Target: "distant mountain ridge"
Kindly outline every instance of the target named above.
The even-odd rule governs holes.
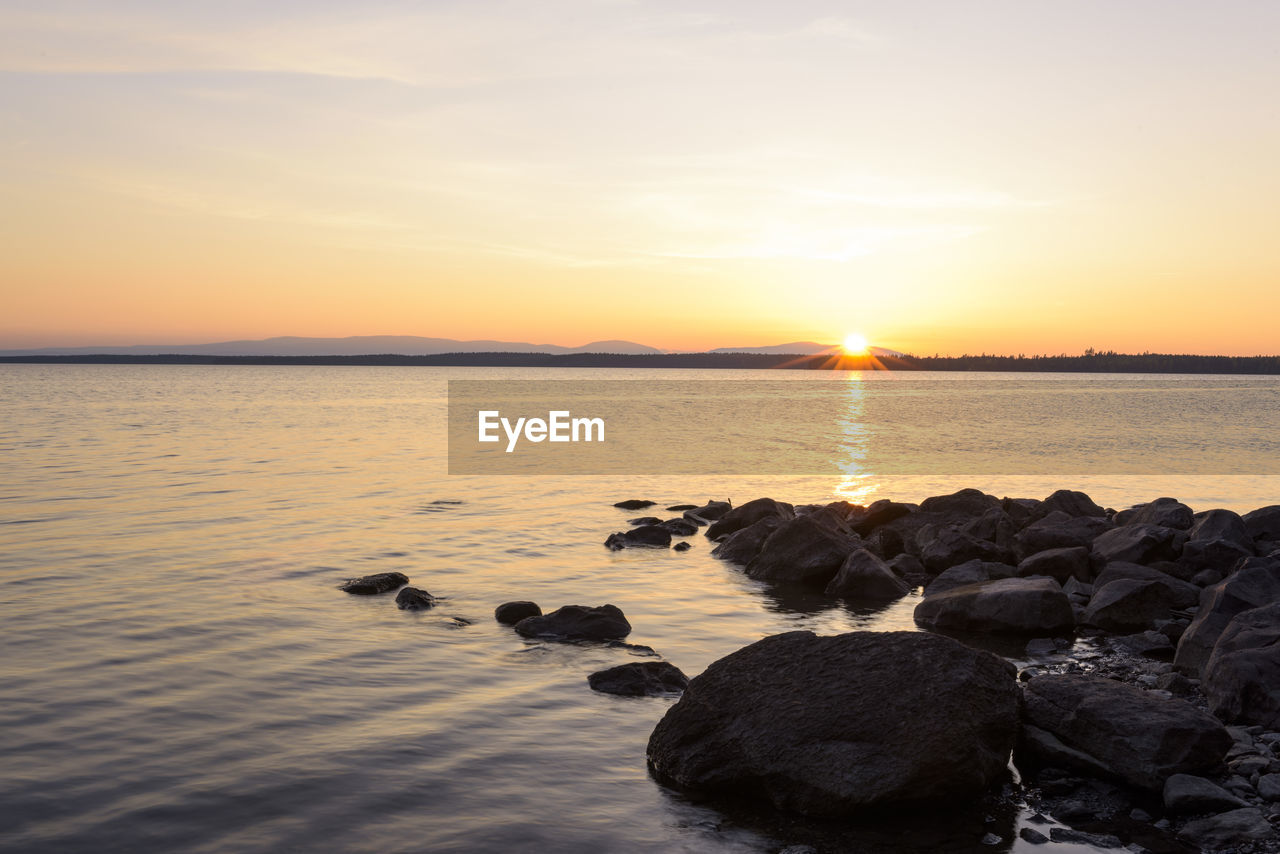
[[[343,356],[392,354],[414,356],[450,353],[487,352],[566,354],[576,353],[645,354],[662,354],[662,350],[633,342],[618,340],[595,341],[578,347],[491,340],[463,340],[414,336],[354,336],[339,338],[317,338],[283,336],[257,340],[242,340],[193,345],[151,345],[64,347],[0,350],[0,356],[59,355],[198,355],[221,356]]]
[[[841,355],[845,351],[838,345],[825,344],[809,341],[803,341],[776,345],[753,347],[728,347],[714,349],[706,352],[717,353],[731,353],[785,355],[813,355],[827,353],[834,355]],[[891,349],[873,346],[868,348],[869,354],[875,356],[901,356],[906,354]]]

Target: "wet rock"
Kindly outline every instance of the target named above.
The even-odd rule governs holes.
[[[952,567],[943,572],[926,585],[924,595],[932,595],[967,585],[995,579],[1012,577],[1016,571],[1014,567],[1004,563],[985,561],[975,559]]]
[[[1243,515],[1242,520],[1249,535],[1255,542],[1256,550],[1259,555],[1269,555],[1280,546],[1280,505],[1271,505]]]
[[[1156,619],[1169,618],[1174,600],[1167,587],[1157,581],[1144,581],[1136,579],[1121,579],[1097,588],[1082,616],[1083,623],[1111,632],[1131,632],[1151,627]]]
[[[653,732],[647,749],[651,768],[659,778],[678,787],[705,792],[762,797],[782,809],[818,816],[837,816],[889,804],[977,798],[1005,774],[1005,762],[1017,728],[1017,689],[1012,666],[996,657],[944,637],[919,632],[855,633],[821,638],[809,632],[792,632],[763,639],[714,663],[691,684]]]
[[[721,518],[733,508],[729,501],[718,501],[712,500],[699,507],[684,511],[683,517],[700,526],[711,523]]]
[[[1118,837],[1108,834],[1089,833],[1065,827],[1051,827],[1050,832],[1050,838],[1053,842],[1062,843],[1071,843],[1089,845],[1109,849],[1122,847],[1123,843]]]
[[[792,505],[776,501],[770,498],[759,498],[730,510],[709,526],[705,536],[717,540],[750,526],[766,518],[775,518],[779,520],[793,519],[795,514]]]
[[[667,530],[674,536],[691,536],[698,532],[698,526],[691,522],[683,518],[673,518],[658,523],[659,526]]]
[[[930,497],[920,502],[919,511],[946,516],[954,516],[968,518],[981,516],[992,510],[1002,511],[1000,499],[976,489],[966,488],[949,495]]]
[[[917,510],[915,505],[905,504],[882,499],[873,503],[864,509],[854,513],[848,520],[852,530],[860,536],[866,537],[873,531],[881,526],[894,522],[911,514]]]
[[[858,544],[857,540],[834,532],[807,516],[799,516],[792,520],[784,522],[766,539],[759,553],[746,566],[746,574],[754,579],[808,584],[813,586],[824,587],[831,581],[848,555]]]
[[[1081,675],[1054,675],[1035,678],[1025,685],[1025,717],[1027,724],[1055,740],[1066,751],[1052,757],[1052,763],[1061,767],[1079,767],[1070,761],[1073,753],[1083,757],[1080,770],[1094,775],[1100,769],[1138,788],[1161,790],[1168,776],[1179,773],[1211,773],[1221,768],[1223,756],[1231,744],[1231,737],[1217,720],[1188,703],[1175,698],[1162,699],[1136,687],[1101,677]],[[1038,744],[1024,740],[1023,758],[1033,765],[1046,764]]]
[[[1185,533],[1161,526],[1135,523],[1119,527],[1102,533],[1092,541],[1091,555],[1094,565],[1099,567],[1118,561],[1143,564],[1161,560],[1172,560],[1179,556],[1186,537]]]
[[[1262,812],[1256,808],[1246,807],[1189,822],[1178,832],[1178,838],[1197,846],[1202,850],[1215,850],[1237,846],[1272,837],[1272,829]]]
[[[906,543],[900,532],[890,526],[881,526],[873,531],[864,538],[865,547],[883,559],[889,561],[906,553]],[[921,564],[920,573],[924,572],[923,565]],[[913,556],[908,555],[914,560],[919,560]]]
[[[409,579],[403,574],[399,572],[386,572],[350,579],[339,586],[342,591],[358,595],[374,595],[390,591],[408,583]]]
[[[628,524],[635,526],[644,525],[654,525],[658,524],[662,521],[659,517],[651,516],[646,516],[644,517],[639,517],[628,520]]]
[[[1202,687],[1212,712],[1222,720],[1232,723],[1258,724],[1273,729],[1280,729],[1280,602],[1236,614],[1219,637],[1203,671]]]
[[[765,518],[728,536],[712,550],[712,556],[744,566],[752,560],[760,551],[768,537],[784,522],[778,518]]]
[[[928,596],[915,608],[914,617],[916,622],[942,630],[988,633],[1038,635],[1068,633],[1074,628],[1074,618],[1069,601],[1057,583],[1049,577],[999,579],[965,586]]]
[[[1059,510],[1034,522],[1019,532],[1015,538],[1016,555],[1021,561],[1034,554],[1051,549],[1081,547],[1090,547],[1097,536],[1113,528],[1112,523],[1104,518],[1089,516],[1073,517]]]
[[[1201,670],[1207,662],[1219,637],[1232,619],[1241,612],[1280,601],[1280,560],[1256,558],[1244,561],[1234,574],[1215,585],[1205,589],[1198,611],[1187,629],[1180,638],[1174,662],[1178,669],[1190,676],[1199,676]]]
[[[1161,660],[1171,660],[1174,653],[1174,645],[1165,635],[1153,630],[1149,630],[1141,633],[1116,637],[1111,639],[1111,645],[1132,655]]]
[[[1194,607],[1199,601],[1201,590],[1191,582],[1180,580],[1158,569],[1127,562],[1118,561],[1107,564],[1094,582],[1095,591],[1111,582],[1126,579],[1133,579],[1145,581],[1156,581],[1168,588],[1171,594],[1172,607],[1179,609]]]
[[[664,509],[669,512],[681,512],[696,509],[697,505],[691,504],[675,504]]]
[[[612,550],[618,550],[635,547],[653,547],[664,548],[670,546],[672,535],[670,530],[659,525],[643,525],[624,532],[615,532],[606,539],[605,546]]]
[[[1033,828],[1029,827],[1024,827],[1019,830],[1019,837],[1028,843],[1037,845],[1049,842],[1049,838]]]
[[[923,586],[928,583],[928,576],[919,560],[910,554],[899,554],[888,560],[887,564],[893,572],[911,587]]]
[[[609,640],[623,638],[631,632],[631,626],[620,609],[610,603],[596,607],[577,605],[566,605],[548,614],[528,617],[515,623],[515,631],[524,637],[568,640]]]
[[[915,535],[916,553],[929,573],[938,574],[951,567],[973,560],[998,562],[1007,556],[1006,552],[993,543],[965,532],[955,527],[931,524],[921,528]]]
[[[1194,519],[1192,509],[1173,498],[1163,497],[1116,514],[1115,520],[1118,525],[1124,526],[1138,524],[1147,524],[1180,530],[1191,529]]]
[[[1066,584],[1068,580],[1074,578],[1084,582],[1092,577],[1092,572],[1089,549],[1081,546],[1068,548],[1050,549],[1036,553],[1022,560],[1017,567],[1017,575],[1024,577],[1043,575],[1052,577],[1061,584]]]
[[[847,557],[825,590],[827,595],[853,599],[876,600],[896,599],[910,592],[910,585],[896,576],[886,563],[863,548],[855,548]]]
[[[1086,494],[1082,492],[1069,490],[1058,490],[1041,502],[1031,513],[1032,522],[1048,517],[1055,512],[1059,512],[1069,517],[1106,517],[1106,511],[1098,505]]]
[[[507,625],[513,625],[528,617],[539,616],[543,613],[539,606],[531,601],[520,600],[503,603],[495,609],[495,619],[500,623]]]
[[[1198,572],[1191,578],[1191,582],[1201,588],[1206,588],[1215,585],[1223,580],[1224,574],[1219,570],[1207,568]]]
[[[691,544],[687,541],[683,541],[673,546],[673,551],[680,552],[686,551],[691,548]]]
[[[395,602],[399,609],[412,611],[427,610],[435,606],[437,600],[426,591],[416,587],[405,587],[397,594]]]
[[[588,675],[589,686],[595,691],[626,696],[663,696],[683,691],[690,681],[676,666],[664,661],[648,661],[627,663]]]
[[[1163,791],[1163,803],[1168,812],[1175,815],[1181,815],[1205,813],[1217,813],[1241,807],[1246,805],[1242,800],[1206,778],[1187,774],[1173,774],[1166,780]]]
[[[614,504],[613,506],[620,509],[629,510],[639,510],[655,505],[654,501],[635,499],[629,499]]]

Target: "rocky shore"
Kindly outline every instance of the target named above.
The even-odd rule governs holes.
[[[970,489],[916,503],[793,505],[764,497],[733,508],[727,501],[686,508],[678,519],[643,517],[608,540],[610,548],[667,548],[677,522],[694,522],[715,544],[713,554],[763,582],[804,587],[852,602],[880,602],[923,591],[914,618],[926,632],[853,633],[832,638],[797,632],[766,638],[722,659],[694,678],[654,731],[647,751],[654,777],[687,793],[735,802],[754,801],[806,816],[854,818],[888,810],[978,802],[1002,789],[1045,815],[1044,833],[1029,825],[1017,831],[1023,843],[1070,842],[1136,851],[1280,851],[1280,600],[1280,504],[1242,515],[1226,510],[1196,511],[1169,497],[1118,511],[1101,507],[1082,492],[1062,490],[1042,500],[1001,498]],[[652,505],[635,499],[618,506],[635,510]]]

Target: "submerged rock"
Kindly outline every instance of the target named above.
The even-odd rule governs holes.
[[[687,541],[683,541],[673,546],[673,551],[681,552],[689,550],[691,548],[691,544]]]
[[[435,606],[437,600],[426,591],[416,587],[405,587],[398,592],[395,602],[399,609],[412,611],[429,609]]]
[[[656,502],[638,499],[630,499],[615,503],[613,507],[628,510],[637,510],[644,509],[651,506],[654,506]]]
[[[390,591],[408,583],[408,577],[399,572],[387,572],[350,579],[340,585],[340,589],[351,594],[362,595],[374,595]]]
[[[1006,773],[1005,763],[1017,729],[1017,689],[1014,667],[995,656],[944,637],[919,632],[857,633],[821,638],[809,632],[792,632],[766,638],[715,662],[690,683],[683,696],[657,725],[648,744],[649,764],[657,777],[675,786],[710,793],[762,797],[782,809],[818,816],[836,816],[886,804],[967,799],[979,796]]]
[[[1025,685],[1025,736],[1020,747],[1019,764],[1052,765],[1116,777],[1136,787],[1161,791],[1169,777],[1176,773],[1211,773],[1219,770],[1233,739],[1216,719],[1182,700],[1155,695],[1142,689],[1103,677],[1078,675],[1037,676]]]
[[[661,523],[662,520],[659,517],[649,516],[639,517],[628,520],[628,524],[635,526],[646,525],[655,525]]]
[[[661,696],[683,691],[690,681],[676,666],[664,661],[648,661],[628,663],[593,673],[588,676],[588,683],[592,689],[600,692],[628,696]]]
[[[618,550],[634,547],[655,547],[664,548],[670,546],[672,535],[671,530],[659,525],[642,525],[628,531],[612,533],[605,541],[605,546],[612,550]]]
[[[542,609],[535,603],[531,601],[520,600],[501,604],[495,610],[495,618],[500,624],[513,625],[528,617],[542,615]]]
[[[927,596],[914,610],[915,621],[942,630],[1003,634],[1019,634],[1041,636],[1072,632],[1075,622],[1070,603],[1063,591],[1053,579],[1045,577],[1007,578],[967,585]]]
[[[733,508],[729,501],[717,501],[713,500],[699,507],[684,511],[683,517],[700,526],[719,520]]]
[[[610,640],[623,638],[631,632],[631,626],[620,609],[610,603],[596,607],[577,605],[566,605],[548,614],[526,617],[515,624],[515,631],[524,637],[569,640]]]
[[[674,536],[690,536],[698,532],[698,525],[683,518],[673,518],[657,523],[659,526],[667,530]]]

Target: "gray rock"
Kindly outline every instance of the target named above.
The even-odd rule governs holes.
[[[1109,849],[1122,847],[1123,843],[1118,837],[1108,834],[1089,833],[1065,827],[1055,826],[1050,829],[1050,838],[1053,842],[1091,845],[1101,848]]]
[[[1140,788],[1160,790],[1170,775],[1180,773],[1211,773],[1221,768],[1223,756],[1231,744],[1231,737],[1216,719],[1177,698],[1161,699],[1133,686],[1100,677],[1080,675],[1040,676],[1025,684],[1025,722],[1055,737],[1063,746],[1084,755],[1091,761],[1081,770],[1094,774],[1099,766],[1115,777]],[[1031,765],[1041,764],[1033,743],[1027,746]]]
[[[390,591],[408,583],[409,579],[403,574],[399,572],[387,572],[349,579],[341,585],[339,589],[355,595],[374,595]]]
[[[687,687],[689,680],[676,666],[664,661],[648,661],[627,663],[588,675],[589,686],[595,691],[626,696],[662,696],[681,692]]]
[[[928,583],[928,576],[919,560],[910,554],[899,554],[886,562],[892,571],[911,587],[922,586]]]
[[[1193,692],[1194,686],[1190,679],[1176,671],[1159,675],[1156,681],[1157,688],[1168,691],[1172,694],[1178,696],[1186,696]]]
[[[1233,575],[1204,591],[1199,610],[1180,639],[1174,663],[1183,672],[1191,676],[1199,676],[1201,670],[1207,662],[1219,637],[1232,619],[1241,612],[1280,601],[1280,560],[1256,558],[1245,560]]]
[[[1032,521],[1037,521],[1046,517],[1055,512],[1060,512],[1069,517],[1106,517],[1106,511],[1098,505],[1086,494],[1082,492],[1063,489],[1055,492],[1041,502],[1032,512]]]
[[[912,514],[917,509],[915,505],[905,504],[882,499],[875,502],[864,509],[854,513],[848,520],[854,532],[861,536],[866,537],[874,530],[880,527]]]
[[[1156,631],[1150,630],[1141,633],[1115,637],[1110,640],[1113,647],[1134,655],[1167,661],[1172,658],[1174,651],[1174,645],[1166,636]],[[1158,684],[1158,678],[1153,676],[1152,680],[1153,684]]]
[[[526,617],[515,624],[515,631],[522,636],[533,638],[546,638],[562,640],[607,640],[623,638],[631,632],[631,626],[620,609],[610,603],[596,607],[577,605],[566,605],[548,614]]]
[[[762,797],[782,809],[818,816],[838,816],[884,805],[976,798],[1005,775],[1005,763],[1017,730],[1017,688],[1011,664],[942,636],[919,632],[855,633],[822,638],[805,631],[767,637],[716,662],[694,680],[653,731],[648,747],[649,765],[659,779],[681,788],[728,795]]]
[[[670,532],[673,536],[690,536],[698,532],[698,526],[691,522],[683,518],[673,518],[658,523],[660,527],[664,528]]]
[[[976,489],[967,488],[949,495],[931,497],[921,501],[919,507],[920,511],[946,516],[952,516],[968,518],[981,516],[991,510],[1001,510],[1001,500]]]
[[[658,524],[662,521],[659,517],[651,516],[644,516],[631,519],[628,520],[628,524],[633,526],[646,525],[653,525]]]
[[[1188,774],[1173,774],[1166,780],[1163,791],[1163,801],[1166,809],[1170,814],[1179,815],[1222,812],[1246,806],[1245,802],[1206,778]]]
[[[659,525],[642,525],[625,532],[615,532],[606,539],[605,546],[612,550],[618,550],[635,547],[655,547],[662,548],[669,547],[671,542],[671,531]]]
[[[1019,837],[1028,843],[1037,845],[1049,842],[1049,838],[1033,828],[1029,827],[1024,827],[1019,830]]]
[[[1242,520],[1248,533],[1255,543],[1257,554],[1262,555],[1268,555],[1280,546],[1280,504],[1260,508],[1244,515]]]
[[[700,526],[711,523],[720,519],[732,509],[731,503],[727,501],[720,501],[712,500],[699,507],[684,512],[682,517]]]
[[[1157,619],[1168,618],[1173,606],[1173,598],[1166,586],[1158,582],[1133,579],[1121,579],[1096,588],[1083,615],[1083,623],[1111,632],[1130,632],[1150,628]]]
[[[929,573],[938,574],[949,568],[975,559],[984,561],[999,562],[1007,556],[1006,552],[994,543],[966,532],[957,527],[938,524],[929,524],[918,530],[915,537],[917,554]]]
[[[1059,510],[1032,523],[1018,533],[1015,539],[1015,550],[1020,561],[1034,554],[1051,549],[1081,547],[1090,547],[1097,536],[1113,528],[1113,524],[1104,518],[1089,516],[1071,516]]]
[[[766,539],[759,553],[746,565],[746,575],[761,580],[801,583],[824,588],[835,575],[850,552],[859,545],[858,540],[832,531],[807,516],[799,516],[792,520],[784,522]]]
[[[1094,591],[1112,582],[1124,579],[1133,579],[1145,581],[1156,581],[1167,587],[1172,595],[1172,607],[1182,609],[1194,607],[1199,601],[1201,590],[1190,582],[1178,579],[1158,569],[1128,562],[1116,561],[1107,564],[1094,582]]]
[[[863,548],[855,548],[847,557],[824,592],[828,595],[855,599],[878,600],[896,599],[910,592],[910,585],[896,576],[886,563]]]
[[[1130,509],[1116,514],[1115,519],[1116,523],[1123,526],[1137,524],[1150,524],[1180,530],[1186,530],[1192,527],[1194,519],[1193,512],[1189,507],[1173,498],[1163,497],[1146,504],[1136,506]]]
[[[1261,811],[1251,806],[1188,822],[1178,833],[1178,838],[1197,846],[1202,850],[1213,850],[1227,848],[1272,837],[1272,828]]]
[[[1089,549],[1082,546],[1067,548],[1050,549],[1036,553],[1022,560],[1017,567],[1017,574],[1024,577],[1040,575],[1051,576],[1061,584],[1066,584],[1072,577],[1085,582],[1093,576]]]
[[[1047,635],[1068,633],[1074,629],[1074,618],[1069,601],[1056,582],[1047,577],[999,579],[960,587],[927,597],[914,609],[915,622],[943,630],[1004,634]]]
[[[1260,776],[1256,789],[1260,797],[1268,801],[1280,801],[1280,773],[1268,773]]]
[[[956,588],[991,580],[991,577],[984,561],[975,559],[952,567],[939,574],[931,581],[927,583],[923,591],[925,596],[935,595]]]
[[[396,596],[396,604],[399,609],[412,611],[427,610],[435,606],[437,600],[426,591],[415,587],[403,587]]]
[[[543,613],[535,602],[524,600],[505,602],[495,608],[495,618],[500,624],[513,625],[528,617],[539,616]]]
[[[725,537],[711,552],[713,556],[730,562],[745,566],[759,553],[765,541],[784,521],[779,518],[766,517],[753,524]]]
[[[1280,602],[1236,614],[1219,637],[1203,672],[1202,687],[1212,712],[1222,720],[1232,723],[1258,724],[1273,729],[1280,728]]]
[[[683,511],[696,509],[698,505],[690,504],[676,504],[665,508],[667,512],[683,512]]]
[[[1170,528],[1147,524],[1129,524],[1102,533],[1092,542],[1091,556],[1095,566],[1104,566],[1115,561],[1143,564],[1155,561],[1175,559],[1180,555],[1187,534]]]
[[[773,518],[784,521],[795,517],[792,505],[776,501],[768,497],[754,500],[730,510],[709,526],[706,535],[709,539],[717,540],[750,526],[766,518]]]

